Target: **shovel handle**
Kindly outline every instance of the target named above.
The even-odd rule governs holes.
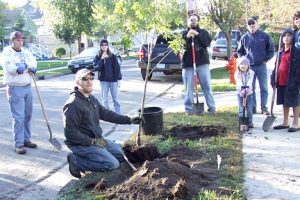
[[[42,110],[47,126],[48,129],[50,134],[50,140],[52,140],[52,133],[48,119],[45,111],[41,97],[36,83],[34,74],[30,73],[29,73],[33,80],[36,90],[38,97]]]

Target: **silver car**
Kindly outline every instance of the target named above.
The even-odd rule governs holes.
[[[227,40],[225,39],[217,39],[213,46],[212,45],[211,53],[212,59],[215,59],[216,57],[223,58],[227,60]],[[232,48],[236,50],[238,45],[237,42],[237,40],[233,39],[232,42]]]

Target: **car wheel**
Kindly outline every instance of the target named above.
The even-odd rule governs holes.
[[[214,56],[212,56],[212,59],[215,60],[217,58]]]
[[[76,74],[78,70],[77,68],[72,68],[71,71],[73,74]]]
[[[142,73],[142,77],[144,81],[146,78],[146,74],[144,73]],[[152,72],[150,75],[149,73],[148,80],[149,81],[150,81],[152,77]]]

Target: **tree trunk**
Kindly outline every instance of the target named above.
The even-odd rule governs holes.
[[[230,43],[232,43],[231,40],[231,28],[228,32],[224,31],[227,42],[227,61],[229,61],[230,57],[232,44]]]
[[[78,55],[80,53],[82,48],[81,47],[81,36],[79,36],[77,40],[78,42]]]
[[[69,58],[71,59],[72,52],[71,47],[71,45],[69,45]]]

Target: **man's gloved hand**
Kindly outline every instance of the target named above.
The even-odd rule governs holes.
[[[94,138],[92,142],[92,144],[99,147],[104,148],[108,146],[108,142],[103,138],[102,137],[100,138]]]
[[[142,117],[138,116],[134,117],[131,117],[130,121],[132,125],[133,124],[140,124],[141,122],[144,123],[144,119]]]
[[[28,71],[29,73],[36,74],[36,68],[29,68]]]
[[[23,74],[27,66],[26,63],[16,63],[17,68],[18,67],[16,71],[18,74]]]

